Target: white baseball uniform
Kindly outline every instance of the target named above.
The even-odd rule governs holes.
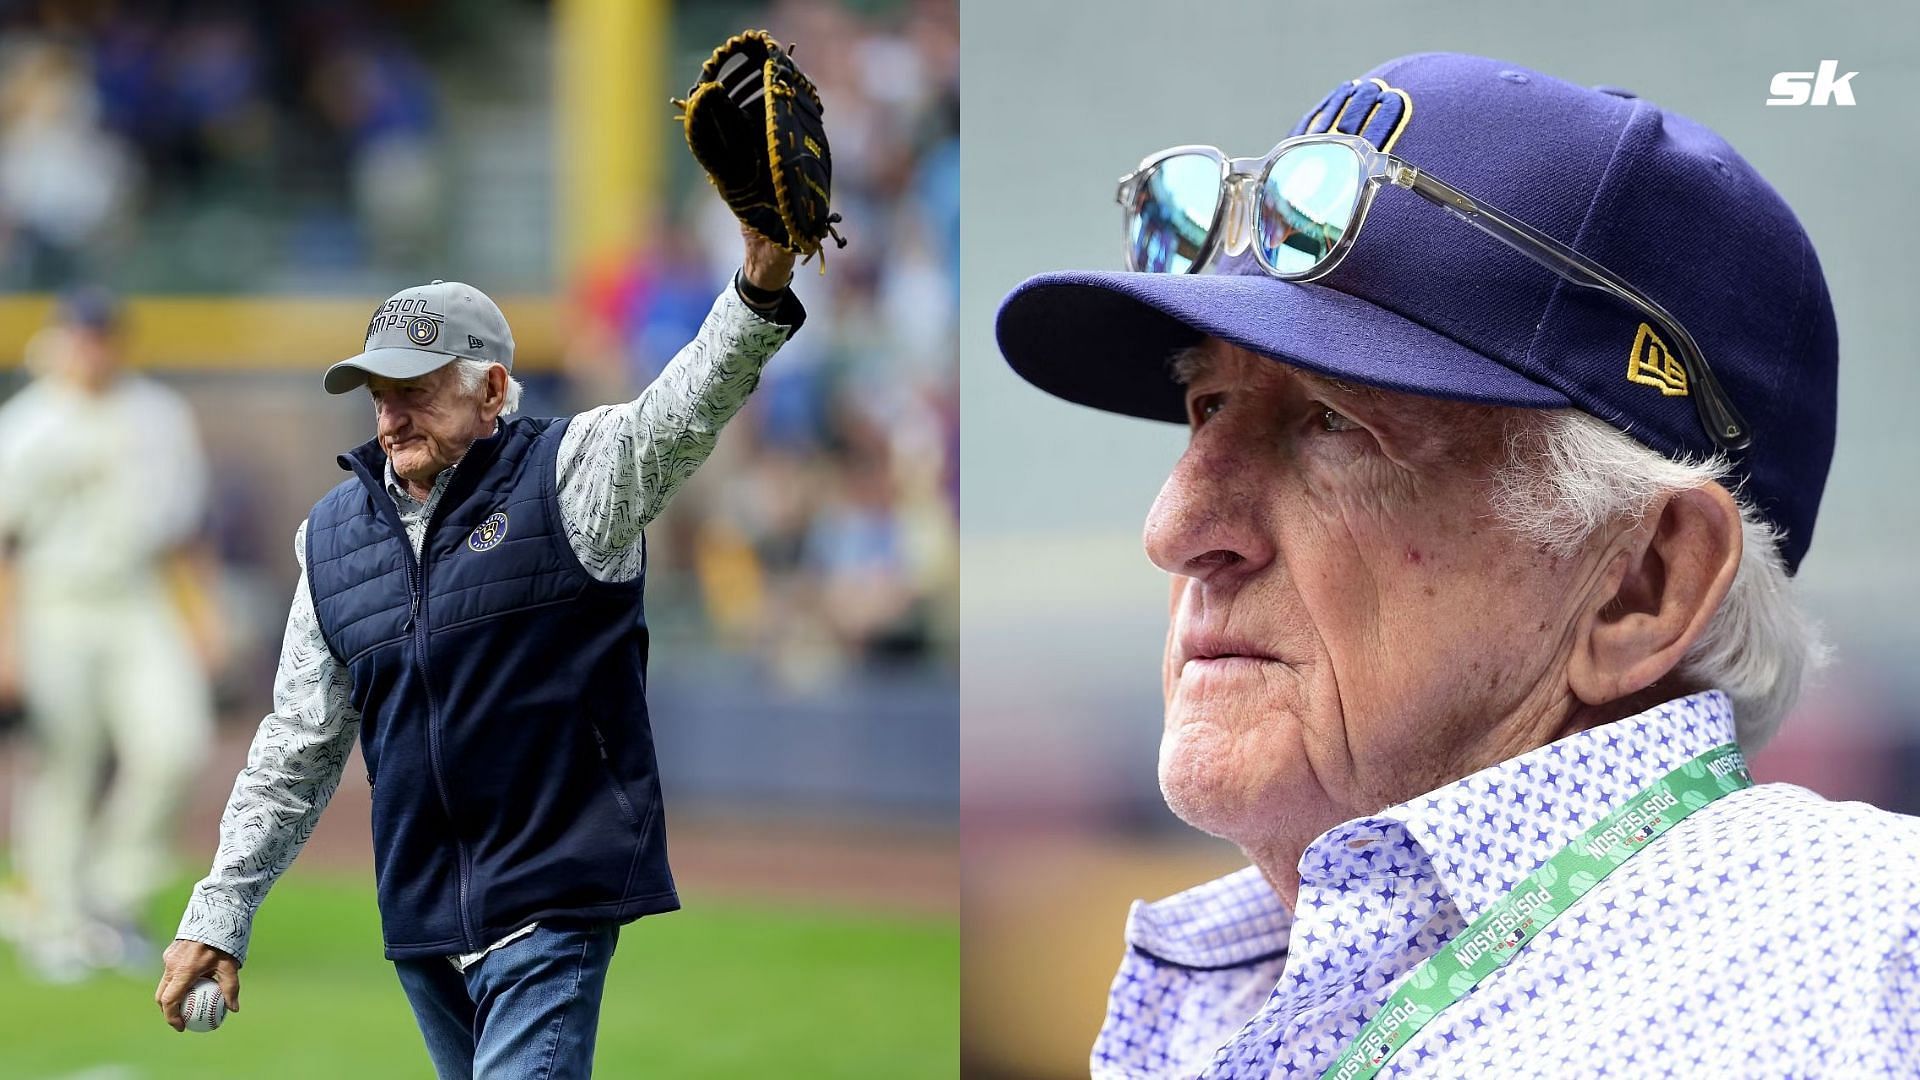
[[[40,378],[0,407],[0,538],[13,540],[22,691],[39,763],[22,784],[15,827],[17,864],[45,919],[33,932],[42,942],[77,933],[89,918],[129,921],[164,879],[176,806],[204,757],[212,726],[209,688],[163,571],[166,556],[194,534],[205,513],[208,486],[205,462],[190,412],[179,395],[151,380],[128,374],[95,396],[55,378]],[[95,799],[109,749],[116,764],[104,799]]]

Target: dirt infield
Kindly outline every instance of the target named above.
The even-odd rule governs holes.
[[[669,807],[671,857],[681,893],[693,896],[738,896],[911,914],[955,916],[959,909],[959,854],[954,826],[883,823],[785,810],[694,805]],[[204,867],[217,841],[218,820],[235,776],[244,763],[253,725],[245,723],[224,724],[199,786],[181,812],[175,847],[187,868]],[[302,865],[371,871],[370,794],[356,748],[340,788],[299,859]],[[0,744],[0,837],[11,837],[14,792],[24,764],[25,742],[17,733]]]

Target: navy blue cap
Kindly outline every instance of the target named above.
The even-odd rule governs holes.
[[[1830,297],[1809,237],[1782,198],[1719,135],[1618,88],[1587,89],[1499,60],[1433,52],[1390,60],[1329,94],[1288,133],[1357,133],[1475,198],[1508,212],[1612,270],[1666,308],[1690,331],[1752,433],[1752,444],[1733,456],[1742,493],[1784,534],[1781,555],[1792,573],[1808,549],[1832,454],[1836,417],[1837,339]],[[1184,398],[1166,363],[1173,352],[1209,336],[1334,377],[1426,396],[1528,408],[1577,408],[1608,422],[1666,456],[1704,458],[1715,450],[1685,389],[1644,365],[1639,311],[1609,295],[1575,286],[1406,190],[1380,191],[1350,253],[1328,277],[1304,284],[1271,279],[1244,261],[1196,276],[1092,271],[1043,274],[1019,285],[1003,302],[996,327],[1000,346],[1011,367],[1036,386],[1069,400],[1134,416],[1184,422]],[[1226,148],[1239,155],[1262,153],[1260,146]]]

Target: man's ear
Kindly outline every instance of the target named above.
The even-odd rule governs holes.
[[[497,418],[505,406],[509,377],[507,370],[501,365],[495,364],[488,367],[482,398],[482,413],[490,418]]]
[[[1651,511],[1647,520],[1624,535],[1625,550],[1616,552],[1578,627],[1568,671],[1569,686],[1584,705],[1603,706],[1642,691],[1670,673],[1702,633],[1729,590],[1741,561],[1743,544],[1740,514],[1727,488],[1711,483],[1671,495]]]

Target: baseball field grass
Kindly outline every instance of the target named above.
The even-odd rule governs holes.
[[[596,1077],[739,1078],[908,1078],[954,1076],[959,1056],[959,931],[954,918],[897,916],[693,896],[683,911],[642,920],[624,927],[604,997]],[[241,1010],[212,1034],[176,1033],[164,1025],[152,1000],[155,978],[104,975],[74,987],[48,986],[26,980],[12,951],[0,945],[0,1075],[11,1080],[162,1080],[432,1077],[427,1058],[390,964],[383,959],[371,886],[356,876],[294,872],[279,883],[258,917],[249,963],[242,973]],[[169,925],[187,889],[169,890],[154,925]]]

